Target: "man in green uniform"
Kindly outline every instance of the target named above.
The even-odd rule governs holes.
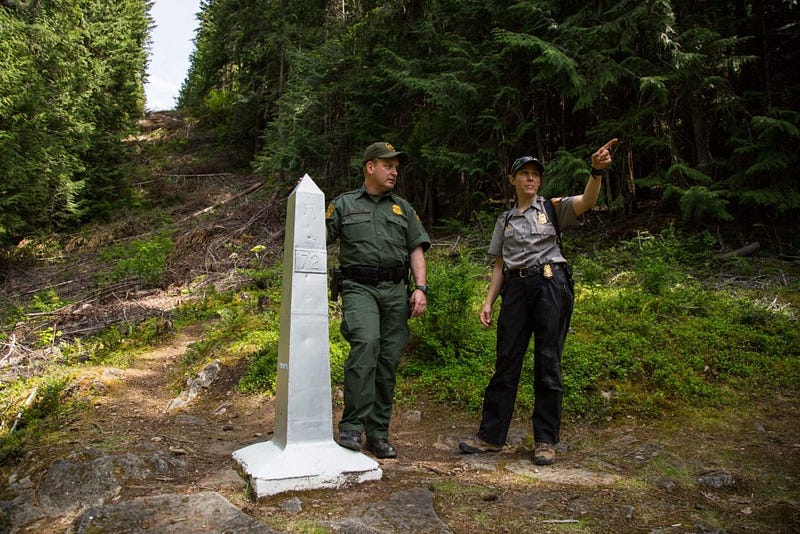
[[[339,195],[329,205],[326,211],[327,243],[340,242],[339,260],[343,276],[342,289],[343,315],[341,330],[351,347],[345,366],[344,391],[344,409],[339,426],[339,445],[360,452],[362,432],[366,434],[365,448],[379,458],[396,458],[396,450],[388,440],[397,365],[409,335],[407,319],[423,314],[427,305],[426,267],[423,253],[430,247],[430,240],[416,212],[408,202],[392,192],[396,184],[400,163],[406,160],[405,154],[397,151],[389,143],[379,142],[366,147],[362,157],[364,181],[362,188]],[[410,266],[415,285],[409,297],[404,283]]]

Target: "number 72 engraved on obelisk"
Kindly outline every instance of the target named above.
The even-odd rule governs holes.
[[[322,250],[306,249],[296,248],[295,253],[294,272],[319,273],[326,274],[326,251]]]

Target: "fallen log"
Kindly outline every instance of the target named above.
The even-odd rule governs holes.
[[[178,222],[178,224],[213,210],[227,203],[252,193],[260,189],[265,185],[262,180],[243,191],[239,193],[214,204],[185,217]]]
[[[715,257],[718,259],[726,259],[732,257],[738,257],[750,255],[760,249],[760,242],[753,242],[741,248],[735,250],[720,254]]]

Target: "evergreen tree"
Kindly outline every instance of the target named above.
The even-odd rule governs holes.
[[[0,244],[5,245],[36,231],[60,227],[110,212],[112,207],[126,200],[125,176],[119,168],[124,150],[123,138],[132,132],[143,109],[143,90],[149,3],[142,0],[93,1],[43,0],[39,2],[7,2],[0,6],[0,40],[3,44],[0,59],[0,154]]]
[[[510,161],[522,153],[543,158],[548,169],[543,195],[579,193],[587,177],[589,153],[612,136],[623,139],[601,198],[610,208],[628,212],[645,199],[674,199],[686,220],[727,220],[735,210],[751,205],[785,212],[794,210],[799,187],[792,145],[796,121],[798,74],[786,62],[800,47],[779,54],[774,50],[796,25],[798,7],[794,2],[660,0],[597,2],[434,0],[331,1],[308,4],[289,0],[220,0],[205,3],[192,69],[182,92],[182,105],[213,123],[224,124],[232,139],[262,139],[253,157],[257,169],[287,186],[307,171],[332,194],[360,184],[358,156],[363,146],[379,138],[394,142],[413,155],[397,189],[414,201],[431,223],[447,216],[467,220],[490,199],[504,200],[509,193],[504,177]]]

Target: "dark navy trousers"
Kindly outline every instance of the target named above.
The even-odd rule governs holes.
[[[574,306],[574,296],[569,266],[560,266],[549,279],[539,275],[526,278],[506,276],[497,326],[497,339],[495,372],[485,391],[481,424],[478,433],[479,438],[494,444],[505,444],[512,417],[525,354],[532,336],[534,340],[534,408],[532,419],[535,442],[558,443],[559,439],[563,392],[561,368],[561,357]]]

